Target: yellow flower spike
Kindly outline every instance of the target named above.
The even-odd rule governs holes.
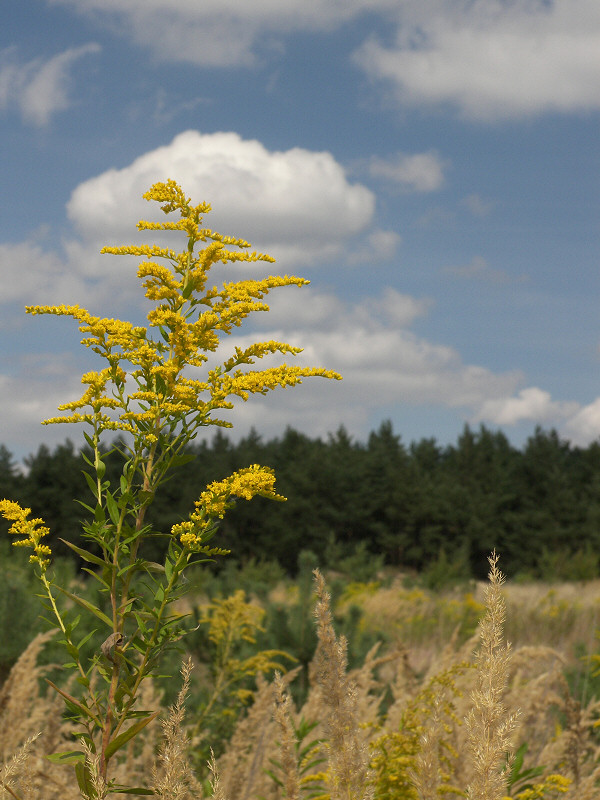
[[[41,544],[41,539],[50,533],[41,518],[28,519],[32,509],[22,507],[17,503],[3,498],[0,502],[0,514],[13,523],[9,529],[9,534],[25,537],[13,542],[13,546],[31,546],[35,552],[30,556],[30,561],[39,565],[43,574],[50,562],[49,558],[51,551],[47,545]]]
[[[191,514],[189,520],[175,525],[171,529],[172,535],[179,536],[182,544],[192,550],[196,550],[203,545],[203,536],[217,519],[222,519],[227,509],[233,507],[237,499],[251,500],[255,495],[283,502],[287,499],[275,491],[275,475],[272,469],[255,464],[237,471],[223,480],[211,483],[195,503],[196,510]]]
[[[326,369],[282,366],[252,371],[240,369],[267,355],[296,355],[302,350],[282,342],[259,342],[245,349],[236,348],[234,354],[202,381],[184,377],[186,368],[204,366],[210,353],[217,350],[223,334],[229,334],[253,312],[270,310],[264,298],[272,289],[291,285],[304,286],[308,280],[294,276],[269,276],[261,280],[224,281],[219,287],[206,288],[208,272],[218,262],[274,262],[271,256],[251,251],[247,241],[202,227],[202,216],[211,210],[207,202],[194,206],[175,181],[153,184],[143,197],[159,202],[165,214],[177,212],[181,219],[160,223],[140,221],[138,229],[181,232],[188,236],[187,247],[180,252],[157,245],[137,245],[103,248],[102,252],[118,255],[137,255],[143,259],[137,271],[147,298],[155,304],[147,316],[149,328],[135,326],[129,322],[92,316],[87,310],[77,306],[30,306],[28,313],[70,316],[77,321],[84,336],[82,343],[107,361],[110,367],[99,372],[87,372],[83,380],[89,386],[80,399],[60,406],[60,410],[71,412],[70,416],[58,416],[44,422],[85,422],[94,426],[97,435],[104,429],[138,434],[147,444],[150,426],[158,439],[163,425],[171,432],[180,421],[192,432],[205,425],[231,426],[230,422],[214,418],[213,411],[233,408],[232,398],[239,397],[246,400],[250,394],[267,392],[275,388],[298,385],[304,377],[315,376],[338,379],[339,375]],[[126,394],[128,376],[136,382],[137,390]]]

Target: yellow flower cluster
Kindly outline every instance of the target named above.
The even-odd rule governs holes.
[[[205,534],[212,528],[215,521],[223,518],[227,509],[232,507],[239,498],[249,500],[256,496],[260,496],[285,502],[285,497],[275,492],[275,476],[273,470],[256,464],[237,471],[223,480],[211,483],[195,503],[196,510],[191,514],[189,520],[177,524],[172,527],[172,534],[179,537],[182,544],[192,550],[197,549],[203,545]]]
[[[148,327],[138,327],[129,322],[95,317],[79,306],[27,306],[28,313],[74,317],[84,335],[82,343],[100,355],[109,364],[103,371],[86,373],[81,380],[88,387],[80,399],[60,406],[59,410],[71,411],[70,415],[54,417],[44,423],[83,421],[94,425],[98,432],[108,429],[133,433],[148,444],[156,441],[164,424],[170,432],[176,423],[183,423],[190,432],[209,424],[231,427],[231,423],[211,417],[215,410],[232,408],[231,398],[236,396],[246,400],[250,394],[298,384],[303,377],[316,376],[339,379],[338,373],[320,368],[280,366],[263,370],[243,371],[238,368],[266,355],[276,353],[297,355],[302,349],[277,341],[257,343],[245,349],[236,348],[235,353],[203,380],[196,379],[183,370],[201,367],[218,347],[223,334],[230,334],[250,313],[270,309],[264,298],[272,288],[292,285],[301,286],[309,282],[295,276],[269,276],[261,280],[241,280],[207,288],[208,271],[215,263],[273,261],[271,256],[248,251],[249,244],[244,240],[222,235],[202,226],[202,216],[211,210],[206,202],[194,207],[175,181],[156,184],[143,196],[147,199],[160,202],[165,213],[179,212],[180,220],[159,223],[142,221],[137,225],[140,230],[183,231],[188,237],[187,247],[180,253],[165,247],[141,245],[104,248],[102,252],[120,255],[137,255],[144,259],[137,269],[147,298],[157,304],[147,315]],[[138,388],[128,393],[126,383],[129,374]],[[194,250],[199,242],[206,245],[198,251]],[[157,337],[150,336],[151,328],[157,331]]]
[[[41,544],[41,539],[50,532],[41,518],[28,519],[32,509],[22,507],[17,503],[3,498],[0,502],[0,514],[13,523],[8,532],[13,535],[24,536],[25,538],[12,542],[13,546],[31,546],[35,552],[29,557],[31,562],[38,563],[44,573],[50,561],[48,557],[52,554],[48,546]]]

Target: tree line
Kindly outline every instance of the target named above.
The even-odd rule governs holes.
[[[325,439],[311,438],[289,427],[280,437],[265,441],[254,431],[235,444],[220,431],[209,441],[195,442],[188,450],[194,458],[174,472],[174,477],[160,491],[147,516],[157,531],[168,532],[173,524],[187,517],[204,486],[254,462],[268,466],[276,471],[278,491],[289,499],[284,504],[256,498],[251,502],[240,501],[224,518],[217,543],[230,549],[237,561],[276,560],[289,575],[296,572],[300,552],[311,551],[322,565],[331,567],[354,554],[365,560],[424,572],[437,564],[450,574],[483,577],[487,568],[487,555],[495,548],[502,556],[503,569],[508,576],[578,579],[594,577],[600,573],[600,442],[579,448],[560,438],[556,431],[537,428],[521,448],[514,447],[502,432],[466,426],[454,445],[443,446],[431,437],[406,445],[386,421],[363,442],[353,440],[343,427]],[[26,474],[19,471],[9,450],[0,444],[0,496],[19,501],[45,520],[51,531],[49,543],[56,554],[69,555],[60,538],[74,539],[85,511],[74,499],[89,501],[82,456],[69,439],[51,451],[45,444],[25,460]],[[117,451],[108,458],[108,473],[117,479],[122,465]],[[3,522],[0,533],[5,540],[7,525]]]

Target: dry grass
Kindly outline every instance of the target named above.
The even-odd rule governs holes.
[[[595,726],[600,714],[600,702],[593,699],[585,705],[571,693],[563,672],[571,656],[531,635],[524,645],[526,625],[540,624],[551,608],[572,615],[567,599],[576,599],[585,622],[575,626],[579,635],[591,635],[596,603],[593,588],[572,596],[567,589],[537,590],[531,604],[526,600],[524,587],[506,587],[493,558],[489,583],[466,604],[484,610],[476,632],[454,627],[454,634],[426,648],[424,638],[416,652],[394,636],[386,654],[373,648],[360,668],[348,671],[345,641],[334,632],[329,596],[320,573],[315,578],[317,601],[315,611],[319,645],[310,673],[311,688],[303,708],[295,708],[287,689],[296,671],[277,677],[272,684],[259,676],[253,702],[238,724],[218,763],[210,759],[211,780],[200,783],[191,771],[189,754],[194,745],[186,731],[193,728],[195,709],[184,706],[191,678],[191,662],[182,668],[183,684],[175,704],[165,712],[163,725],[150,725],[142,738],[134,740],[113,775],[118,782],[139,786],[150,780],[156,797],[193,800],[211,796],[220,800],[309,800],[317,795],[332,800],[436,800],[460,796],[473,800],[504,800],[508,793],[505,763],[509,750],[528,744],[522,769],[539,768],[528,789],[516,783],[509,796],[525,800],[563,797],[572,800],[600,800],[600,745]],[[37,637],[18,661],[0,692],[0,800],[70,800],[81,796],[69,768],[46,761],[44,754],[73,748],[73,730],[61,718],[61,705],[53,695],[43,695],[37,658],[48,637]],[[394,630],[394,610],[390,599],[396,588],[369,592],[365,607],[369,616],[384,608],[387,633]],[[105,797],[108,788],[94,779],[94,752],[87,753],[95,798]],[[141,707],[152,708],[160,701],[149,681]],[[401,603],[396,611],[399,631],[407,631],[407,605]],[[521,641],[511,648],[504,633],[519,626]],[[421,616],[426,601],[431,609],[440,601],[426,594],[414,613]],[[566,623],[549,630],[552,636],[569,637]],[[270,776],[276,763],[280,781]],[[521,618],[517,625],[510,619],[516,612]],[[450,607],[444,625],[456,611]],[[304,725],[306,738],[297,738]]]
[[[501,591],[504,579],[497,566],[498,557],[494,554],[490,559],[490,580],[485,597],[486,612],[479,629],[480,644],[476,656],[476,684],[471,693],[471,708],[466,718],[469,746],[473,761],[473,778],[467,789],[467,800],[502,800],[506,791],[506,781],[501,769],[503,760],[511,750],[519,712],[515,711],[509,713],[504,702],[511,656],[511,649],[504,639],[504,625],[506,614],[506,605]]]

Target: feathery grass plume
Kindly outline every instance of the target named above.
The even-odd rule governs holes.
[[[16,751],[23,742],[44,727],[49,703],[40,697],[40,687],[39,682],[42,671],[37,664],[38,657],[47,641],[53,636],[54,631],[37,634],[15,663],[0,691],[0,759],[3,760]]]
[[[38,738],[39,733],[31,736],[25,741],[9,760],[5,762],[0,770],[0,786],[1,792],[0,797],[7,794],[17,800],[21,800],[20,796],[13,790],[16,776],[24,775],[27,783],[27,764],[34,741]]]
[[[152,768],[152,787],[155,794],[163,800],[183,800],[189,796],[189,788],[192,783],[196,783],[187,757],[188,745],[188,739],[183,726],[185,715],[185,702],[189,689],[191,672],[193,668],[192,659],[188,658],[181,668],[183,683],[175,703],[171,706],[167,719],[162,721],[164,739],[160,747],[158,755],[158,764]]]
[[[280,673],[276,672],[274,682],[276,703],[274,717],[279,729],[280,762],[283,779],[282,783],[284,790],[284,796],[289,800],[299,800],[300,794],[300,780],[298,766],[295,752],[296,738],[291,720],[291,702]]]
[[[268,796],[272,781],[263,774],[263,766],[268,763],[269,756],[276,754],[275,735],[275,725],[272,714],[274,698],[273,687],[260,673],[257,677],[257,689],[254,696],[254,700],[246,716],[239,719],[227,748],[218,760],[220,781],[224,795],[235,800],[248,800],[253,797]]]
[[[87,800],[104,800],[108,792],[108,787],[106,782],[100,772],[101,768],[101,760],[100,755],[94,752],[89,744],[84,737],[80,737],[80,744],[85,754],[86,774],[89,781],[89,791],[82,790],[82,796]]]
[[[510,644],[504,642],[504,626],[506,611],[502,590],[504,577],[497,567],[499,558],[494,551],[489,558],[490,568],[485,594],[486,613],[480,623],[479,632],[480,644],[476,657],[477,678],[476,685],[471,694],[472,708],[467,717],[466,723],[470,748],[473,759],[473,776],[467,791],[467,800],[502,800],[506,794],[506,777],[501,771],[501,767],[512,745],[512,737],[516,727],[518,712],[508,714],[502,698],[506,689],[511,652]]]
[[[347,644],[344,637],[337,638],[333,627],[329,595],[322,575],[318,569],[314,571],[316,592],[318,599],[315,609],[319,642],[315,656],[316,679],[320,688],[326,713],[324,723],[328,738],[327,749],[329,766],[328,778],[331,800],[360,800],[371,794],[367,781],[369,759],[368,752],[361,735],[356,709],[356,688],[347,675]]]
[[[419,800],[438,800],[442,792],[456,790],[448,784],[453,771],[450,762],[450,756],[457,757],[457,753],[451,750],[447,737],[451,729],[444,717],[446,712],[443,694],[443,690],[434,694],[430,717],[426,722],[420,737],[419,748],[415,761],[416,768],[413,776],[413,780],[418,792]]]
[[[211,749],[211,757],[208,762],[208,767],[213,777],[210,779],[211,793],[212,800],[228,800],[228,796],[224,792],[214,754]]]

